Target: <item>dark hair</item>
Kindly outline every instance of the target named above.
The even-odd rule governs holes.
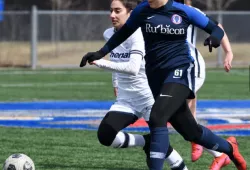
[[[183,3],[184,5],[184,0],[175,0],[176,2]]]
[[[124,6],[127,10],[128,12],[134,9],[137,5],[143,1],[144,0],[119,0]]]

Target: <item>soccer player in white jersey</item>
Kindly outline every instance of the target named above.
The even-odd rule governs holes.
[[[144,42],[141,29],[139,29],[123,43],[112,51],[110,55],[110,61],[102,59],[94,61],[91,63],[101,68],[112,71],[112,77],[116,102],[111,107],[109,111],[103,119],[98,129],[98,137],[99,141],[102,145],[109,146],[116,148],[124,148],[138,146],[144,147],[147,142],[149,145],[149,135],[141,135],[122,132],[121,130],[132,124],[142,117],[148,122],[150,113],[154,100],[151,90],[150,90],[145,72],[145,65],[144,54],[145,56]],[[110,16],[112,21],[113,27],[108,29],[104,32],[104,37],[107,42],[117,29],[119,29],[126,21],[129,16],[131,11],[137,4],[137,0],[111,0],[111,12]],[[172,169],[177,170],[187,170],[183,160],[179,154],[170,146],[166,156],[166,160]]]
[[[197,28],[196,26],[190,25],[188,29],[187,39],[190,46],[191,54],[194,58],[195,62],[195,87],[196,93],[202,86],[205,80],[205,63],[203,58],[199,51],[196,48]],[[225,154],[211,150],[206,149],[207,151],[215,157],[213,162],[210,167],[210,170],[218,170],[224,166],[229,165],[230,161],[229,157]],[[226,55],[224,63],[225,69],[228,73],[228,67],[230,68],[231,67],[231,63],[227,63],[228,59],[233,58],[233,55],[230,43],[226,34],[225,34],[224,38],[223,38],[221,43],[224,51]],[[203,152],[203,147],[197,144],[193,143],[192,144],[192,161],[194,162],[198,160],[201,156]],[[194,116],[196,117],[196,110],[197,96],[196,98],[188,101],[190,109]],[[191,6],[193,1],[189,0],[185,0],[185,4]],[[222,29],[222,25],[218,23],[218,24]],[[199,9],[195,8],[196,9],[200,11]]]

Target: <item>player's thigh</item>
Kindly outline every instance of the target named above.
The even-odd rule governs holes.
[[[147,97],[141,100],[135,101],[134,100],[132,105],[134,109],[135,110],[137,111],[136,116],[139,118],[144,118],[145,121],[149,121],[150,114],[152,109],[153,103],[154,105],[154,100],[152,96],[148,96],[150,97]]]
[[[120,104],[116,104],[112,105],[108,113],[107,113],[103,119],[100,124],[99,129],[102,128],[113,129],[111,130],[119,131],[134,123],[138,118],[136,115],[136,111],[131,108],[131,107]]]
[[[183,103],[183,104],[178,110],[171,118],[169,121],[176,131],[181,134],[184,138],[185,139],[189,141],[194,141],[198,139],[202,134],[202,130],[196,121],[188,107],[187,103]]]
[[[179,108],[186,100],[190,94],[190,89],[182,84],[172,83],[165,83],[162,88],[160,95],[157,97],[152,109],[150,116],[149,123],[150,127],[164,127],[168,121],[175,113]]]
[[[146,69],[146,72],[149,86],[153,95],[154,99],[156,99],[160,94],[162,88],[164,84],[164,82],[167,72],[165,71],[150,71]]]

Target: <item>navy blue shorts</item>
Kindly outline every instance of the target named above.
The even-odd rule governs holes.
[[[188,99],[192,99],[195,98],[195,73],[194,64],[192,63],[188,63],[175,68],[170,70],[164,70],[150,71],[146,70],[148,81],[149,85],[155,99],[156,99],[157,96],[160,95],[163,84],[170,83],[174,83],[183,84],[183,85],[188,87],[191,91],[190,95]]]

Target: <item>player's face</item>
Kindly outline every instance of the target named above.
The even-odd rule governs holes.
[[[121,28],[126,22],[129,16],[130,16],[130,12],[128,12],[126,8],[124,6],[121,1],[117,0],[113,0],[111,4],[110,10],[111,14],[110,15],[113,26],[117,29]]]
[[[185,4],[188,5],[192,6],[190,5],[192,5],[192,1],[190,0],[185,0]]]

